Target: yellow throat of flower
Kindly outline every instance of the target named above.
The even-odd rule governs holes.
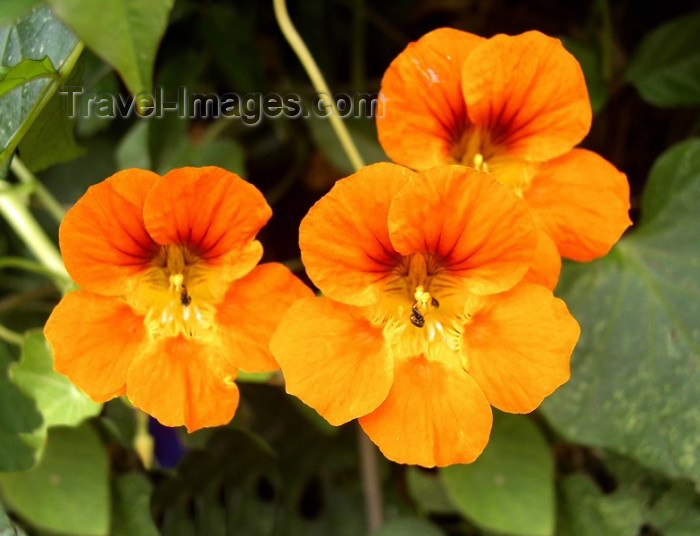
[[[221,301],[226,289],[224,284],[206,276],[209,269],[205,261],[185,246],[179,245],[163,246],[151,263],[151,267],[141,276],[132,293],[127,297],[127,301],[136,312],[145,316],[145,325],[151,338],[156,339],[181,335],[192,338],[206,338],[214,329],[215,306]]]

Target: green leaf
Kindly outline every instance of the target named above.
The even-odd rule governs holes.
[[[118,477],[114,482],[112,525],[109,536],[158,536],[158,532],[150,512],[150,501],[152,490],[151,482],[144,476],[138,473],[128,473]]]
[[[638,534],[643,521],[642,503],[633,496],[616,494],[605,496],[587,476],[575,474],[565,478],[560,487],[560,510],[558,518],[557,536],[609,536],[632,535]]]
[[[25,18],[11,25],[0,27],[0,64],[14,66],[27,59],[42,60],[46,57],[59,69],[60,79],[36,78],[29,81],[0,97],[0,167],[4,164],[10,157],[33,121],[56,90],[60,82],[71,70],[82,47],[74,34],[53,15],[50,9],[43,7],[33,11]]]
[[[22,357],[19,363],[12,368],[11,372],[14,382],[26,393],[35,399],[47,427],[64,425],[69,426],[76,426],[84,420],[99,413],[102,406],[94,402],[71,383],[68,378],[54,371],[53,366],[53,361],[48,343],[40,331],[32,331],[26,335],[22,349]]]
[[[379,529],[371,533],[371,536],[444,536],[444,533],[432,524],[427,521],[420,518],[409,517],[405,517],[392,520],[387,522]]]
[[[588,47],[582,43],[563,37],[562,42],[566,49],[573,55],[580,64],[584,74],[593,112],[596,113],[603,109],[610,97],[610,94],[602,73],[601,61],[597,51]]]
[[[0,475],[0,482],[7,504],[18,514],[38,529],[80,536],[102,536],[108,534],[109,514],[108,457],[99,437],[87,423],[78,428],[57,427],[49,430],[48,439],[43,457],[35,467],[25,472]]]
[[[700,34],[700,11],[676,19],[659,26],[645,37],[635,52],[625,76],[636,88],[643,99],[652,104],[661,107],[691,106],[700,104],[700,42],[698,38]]]
[[[355,170],[342,147],[328,118],[318,117],[312,113],[306,119],[315,143],[328,159],[330,163],[343,173],[351,175]],[[388,161],[388,158],[379,144],[373,119],[346,119],[345,124],[365,163],[369,164],[381,161]]]
[[[26,59],[4,71],[0,80],[0,97],[13,89],[33,79],[45,77],[56,77],[57,73],[48,57],[44,57],[42,60]]]
[[[449,514],[456,513],[456,508],[450,500],[445,489],[443,482],[435,473],[426,471],[416,467],[408,467],[406,473],[406,479],[409,493],[413,499],[423,511],[433,513]]]
[[[41,3],[41,0],[2,0],[2,12],[0,12],[0,26],[2,26],[16,21],[27,15],[30,11]]]
[[[148,2],[141,0],[105,0],[98,2],[91,0],[47,0],[59,17],[72,27],[89,48],[117,70],[128,88],[134,95],[142,93],[152,93],[153,67],[158,46],[167,26],[168,16],[173,4],[173,0],[152,0]]]
[[[0,342],[0,472],[11,471],[19,471],[27,469],[35,463],[35,445],[28,436],[42,425],[42,418],[33,401],[22,393],[8,378],[7,369],[11,359],[4,345]]]
[[[134,123],[121,140],[117,147],[115,155],[118,167],[122,169],[132,168],[151,169],[151,159],[149,151],[149,122],[145,120],[141,120]]]
[[[489,443],[479,458],[470,465],[453,465],[440,470],[440,474],[452,501],[465,515],[477,524],[488,530],[516,535],[553,535],[555,519],[554,466],[549,446],[536,426],[527,417],[498,413],[495,419]]]
[[[54,94],[45,106],[41,113],[31,126],[18,146],[19,153],[23,161],[32,172],[40,171],[57,164],[72,160],[84,154],[85,150],[76,143],[74,137],[74,127],[75,121],[66,115],[66,95]]]
[[[642,222],[634,232],[623,238],[608,257],[586,265],[567,264],[563,272],[559,291],[581,326],[582,334],[573,356],[571,380],[546,400],[541,408],[553,426],[570,441],[609,448],[634,458],[641,464],[658,470],[671,477],[686,477],[700,483],[700,332],[698,320],[700,316],[700,219],[697,208],[700,203],[700,139],[694,139],[676,145],[662,155],[652,168],[642,202]]]

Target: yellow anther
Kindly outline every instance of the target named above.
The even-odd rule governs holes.
[[[431,296],[429,292],[424,291],[423,285],[419,285],[416,289],[414,293],[414,298],[420,305],[424,306],[428,304],[431,300]]]
[[[476,170],[481,171],[488,171],[488,166],[484,159],[483,155],[480,153],[476,153],[473,158],[473,166]]]
[[[183,284],[184,278],[183,274],[179,273],[170,276],[169,281],[171,288],[179,292],[181,289]]]

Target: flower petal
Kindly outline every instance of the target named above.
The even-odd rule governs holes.
[[[82,289],[67,294],[54,309],[46,324],[44,332],[53,350],[55,371],[67,376],[72,382],[99,403],[124,394],[128,368],[136,357],[145,350],[147,335],[143,322],[143,317],[137,316],[127,304],[116,298],[101,296]]]
[[[592,114],[583,73],[576,59],[564,49],[560,41],[536,31],[530,31],[517,36],[497,35],[476,46],[464,63],[462,70],[462,88],[470,121],[488,131],[493,144],[508,154],[533,161],[542,161],[559,156],[581,141],[590,128]]]
[[[523,280],[542,285],[552,290],[557,286],[561,269],[561,258],[556,245],[551,238],[541,227],[537,227],[537,245],[534,256],[528,271]]]
[[[397,254],[389,241],[387,225],[387,215],[391,201],[397,191],[408,182],[415,173],[397,164],[380,163],[364,167],[353,175],[338,181],[332,189],[311,208],[301,223],[299,237],[302,259],[310,278],[323,293],[339,302],[361,306],[376,302],[383,280],[396,264]]]
[[[381,329],[372,326],[361,314],[360,309],[338,303],[326,298],[312,298],[300,299],[288,309],[272,339],[270,347],[284,374],[287,391],[296,396],[317,411],[332,424],[338,425],[368,413],[376,408],[387,397],[393,376],[393,365],[384,347],[384,341]]]
[[[526,204],[509,188],[501,184],[489,175],[463,166],[454,165],[434,168],[420,174],[394,196],[389,213],[389,234],[394,248],[403,255],[415,253],[431,253],[437,255],[448,270],[462,278],[468,290],[479,295],[503,291],[515,285],[526,272],[535,250],[537,237],[533,221]]]
[[[417,41],[408,45],[392,62],[383,77],[377,116],[377,127],[379,140],[386,153],[392,160],[415,169],[425,169],[448,162],[453,144],[457,141],[468,124],[461,87],[460,72],[461,66],[469,52],[485,39],[469,33],[449,28],[441,28],[427,34]]]
[[[220,344],[205,344],[179,336],[163,339],[151,345],[148,351],[141,354],[136,358],[129,369],[127,379],[127,395],[132,403],[154,417],[162,424],[168,426],[179,426],[184,424],[190,432],[205,427],[223,425],[229,422],[235,413],[239,398],[238,389],[233,381],[237,372]]]
[[[65,265],[73,280],[84,289],[105,295],[124,295],[130,287],[130,279],[145,269],[155,253],[157,246],[146,231],[142,215],[143,207],[147,194],[159,177],[150,171],[129,169],[117,173],[90,188],[67,213],[60,227],[59,234],[60,247]]]
[[[480,298],[472,313],[471,320],[463,330],[463,348],[469,364],[469,373],[484,391],[490,403],[497,408],[512,413],[527,413],[539,406],[543,399],[568,380],[570,355],[577,341],[580,331],[578,324],[568,311],[564,302],[554,297],[550,291],[541,286],[528,283],[522,283],[506,293]]]
[[[283,314],[293,302],[300,298],[313,296],[311,290],[307,287],[283,265],[278,263],[267,263],[258,266],[246,276],[232,283],[217,310],[216,318],[226,350],[230,352],[232,362],[240,369],[247,372],[261,372],[275,370],[280,368],[269,351],[270,338],[277,327]]]
[[[237,175],[217,167],[187,167],[172,170],[160,179],[150,192],[144,206],[144,219],[148,231],[155,241],[161,245],[186,244],[194,248],[198,254],[209,260],[243,248],[252,240],[271,215],[271,210],[256,187],[242,179]]]
[[[386,457],[398,463],[417,464],[428,467],[471,462],[477,458],[487,444],[492,423],[492,414],[489,404],[480,388],[469,375],[458,369],[449,369],[438,362],[430,362],[420,356],[401,361],[396,368],[394,382],[386,399],[377,410],[359,419],[361,426]]]
[[[629,186],[625,175],[596,153],[581,149],[574,149],[563,156],[542,165],[533,179],[531,186],[525,193],[525,199],[556,244],[562,256],[579,261],[589,261],[606,254],[628,226],[632,223],[628,215],[629,207]]]

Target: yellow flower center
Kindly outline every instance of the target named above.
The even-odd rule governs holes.
[[[403,258],[386,284],[382,297],[376,305],[370,307],[370,319],[374,324],[382,327],[387,346],[395,358],[405,358],[423,354],[428,360],[437,360],[451,366],[466,367],[466,362],[461,356],[461,330],[468,316],[465,312],[463,293],[459,287],[459,281],[440,266],[439,260],[430,255],[416,254]]]
[[[469,127],[453,145],[447,163],[464,165],[480,171],[491,173],[500,182],[511,187],[521,197],[530,184],[535,171],[535,164],[522,159],[503,154],[503,148],[493,141],[492,137],[488,131],[483,131],[474,127]]]
[[[214,331],[215,305],[221,301],[226,288],[212,278],[206,277],[209,270],[206,262],[185,246],[180,245],[162,246],[152,261],[149,269],[144,273],[127,298],[129,305],[139,314],[145,315],[144,323],[152,339],[181,336],[204,339]]]

